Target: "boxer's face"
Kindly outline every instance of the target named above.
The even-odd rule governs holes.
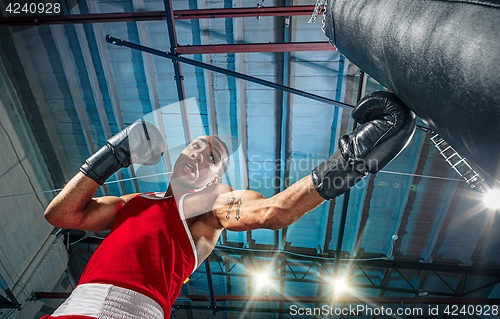
[[[195,139],[182,151],[174,166],[174,170],[172,176],[172,180],[186,188],[195,189],[202,188],[220,181],[219,173],[223,165],[223,162],[228,155],[220,142],[216,139],[209,136],[203,136]]]

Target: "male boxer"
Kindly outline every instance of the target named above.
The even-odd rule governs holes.
[[[159,132],[149,123],[137,122],[110,139],[108,144],[88,159],[79,172],[51,202],[45,213],[46,219],[56,227],[81,229],[93,231],[112,230],[91,258],[72,295],[52,315],[43,318],[143,318],[152,319],[169,317],[171,307],[179,293],[183,282],[209,255],[214,248],[222,230],[242,231],[263,228],[276,230],[291,224],[316,206],[343,193],[369,173],[375,173],[393,159],[409,142],[415,130],[415,116],[397,97],[387,92],[377,92],[364,98],[353,111],[352,116],[360,125],[354,132],[341,138],[338,151],[303,178],[282,192],[268,199],[258,192],[246,190],[234,190],[219,182],[229,161],[229,153],[224,143],[215,136],[197,137],[185,148],[176,162],[167,192],[161,197],[145,194],[92,198],[98,187],[119,168],[128,166],[132,162],[152,165],[159,160],[162,148]]]

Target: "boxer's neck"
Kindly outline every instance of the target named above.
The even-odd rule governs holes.
[[[189,189],[176,184],[172,182],[170,182],[164,197],[174,196],[178,196],[188,192],[192,191],[192,189]],[[175,188],[175,193],[174,191]]]

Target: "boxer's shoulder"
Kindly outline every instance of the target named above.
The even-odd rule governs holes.
[[[232,187],[221,183],[216,184],[208,186],[202,190],[186,195],[183,204],[184,213],[187,218],[198,216],[202,214],[210,212],[212,209],[213,205],[220,196],[228,193],[233,191]]]

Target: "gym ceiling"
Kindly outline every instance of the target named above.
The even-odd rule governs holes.
[[[168,149],[162,162],[152,167],[137,166],[117,172],[95,196],[166,190],[173,165],[183,146],[198,135],[220,135],[232,152],[231,165],[222,181],[237,189],[251,189],[270,197],[304,176],[336,150],[339,137],[352,131],[353,122],[348,113],[359,97],[385,88],[337,52],[321,31],[321,13],[315,23],[308,23],[315,3],[311,1],[233,0],[148,1],[138,0],[110,1],[62,1],[61,12],[72,16],[52,16],[21,13],[12,20],[3,7],[0,29],[0,52],[3,93],[5,112],[10,112],[11,130],[4,128],[1,145],[5,153],[17,148],[18,164],[1,163],[1,238],[0,273],[13,289],[53,230],[43,219],[43,209],[60,188],[79,170],[80,165],[112,135],[141,117],[156,124],[165,135]],[[346,196],[324,203],[287,228],[278,231],[262,230],[239,232],[224,231],[214,252],[183,287],[174,307],[177,318],[292,318],[290,306],[354,305],[424,307],[431,305],[462,304],[485,305],[500,298],[500,225],[498,212],[485,207],[479,195],[452,169],[434,145],[424,123],[419,121],[420,128],[405,151],[377,175],[370,175]],[[49,313],[63,300],[42,293],[29,300],[31,292],[68,292],[105,234],[62,229],[57,236],[69,255],[57,277],[28,291],[14,290],[20,303],[34,308],[39,315]],[[343,276],[351,288],[341,291],[333,281]],[[26,135],[29,142],[12,142],[11,133]],[[16,187],[21,175],[36,180]],[[23,162],[36,172],[19,173]],[[0,319],[10,314],[7,306],[0,310]],[[261,285],[256,274],[268,274]],[[44,230],[33,230],[31,223],[39,224]],[[208,70],[211,65],[224,70]],[[21,318],[16,311],[10,318]]]

